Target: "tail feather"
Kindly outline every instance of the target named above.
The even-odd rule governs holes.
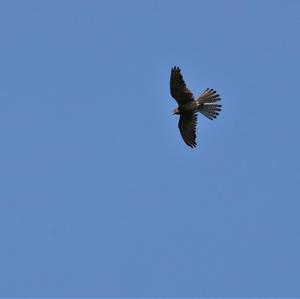
[[[197,100],[199,104],[208,103],[213,103],[221,100],[220,96],[219,95],[215,90],[207,88],[199,97]]]
[[[223,106],[219,105],[216,105],[204,104],[206,110],[221,111],[221,107]]]
[[[197,100],[196,100],[199,106],[199,112],[203,114],[203,115],[212,120],[216,118],[221,110],[222,105],[217,104],[213,104],[216,102],[222,100],[215,90],[207,88]]]
[[[207,112],[201,111],[202,114],[211,120],[212,120],[217,117],[216,115],[205,113]]]

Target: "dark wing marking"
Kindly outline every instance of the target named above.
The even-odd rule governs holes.
[[[182,76],[181,71],[179,67],[173,67],[171,71],[170,82],[170,91],[172,96],[178,103],[180,105],[187,103],[194,100],[194,98],[192,92],[187,88]]]
[[[180,115],[180,117],[178,125],[181,135],[185,143],[189,146],[193,148],[197,146],[196,139],[196,132],[197,118],[197,114],[193,113],[184,113]]]

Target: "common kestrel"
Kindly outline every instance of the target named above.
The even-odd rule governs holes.
[[[170,90],[172,97],[178,102],[178,107],[173,110],[173,114],[177,114],[180,115],[178,126],[182,137],[185,143],[189,146],[193,148],[197,146],[196,139],[197,111],[201,113],[209,119],[212,120],[216,118],[220,114],[217,112],[221,111],[221,105],[215,104],[215,102],[222,100],[215,90],[209,88],[205,89],[203,93],[196,99],[194,97],[191,91],[187,88],[182,76],[181,71],[179,67],[173,67],[171,71],[170,82]]]

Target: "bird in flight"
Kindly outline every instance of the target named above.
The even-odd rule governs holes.
[[[221,111],[221,105],[215,103],[221,100],[220,96],[219,96],[215,90],[209,88],[205,89],[203,93],[199,97],[195,99],[191,91],[187,88],[182,76],[180,68],[175,66],[171,69],[170,84],[170,88],[171,96],[178,102],[178,107],[173,110],[173,114],[180,115],[178,126],[182,137],[185,143],[192,148],[195,148],[197,144],[196,139],[197,113],[199,112],[211,120],[215,119],[219,115],[219,111]]]

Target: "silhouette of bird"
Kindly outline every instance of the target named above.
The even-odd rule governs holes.
[[[195,148],[197,144],[196,139],[197,113],[199,112],[211,120],[215,119],[219,114],[221,110],[221,105],[215,103],[221,100],[220,96],[219,96],[215,90],[209,88],[205,89],[203,93],[196,99],[194,97],[191,91],[187,88],[182,76],[180,68],[175,66],[171,69],[170,84],[170,88],[171,96],[178,102],[178,107],[173,110],[173,114],[180,115],[178,126],[182,137],[185,143],[192,148]]]

